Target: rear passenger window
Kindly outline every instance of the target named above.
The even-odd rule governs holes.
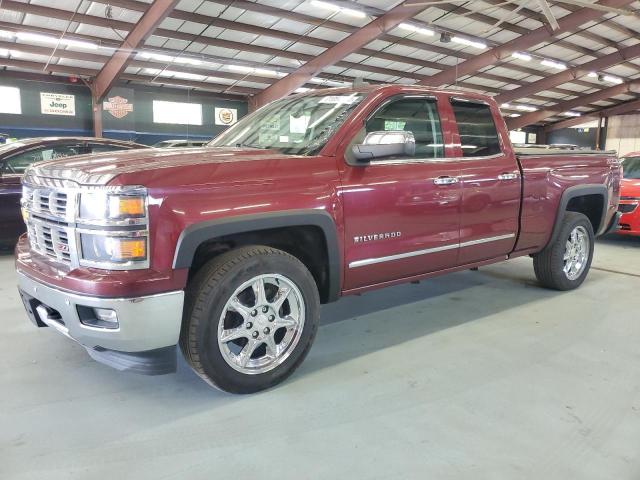
[[[435,100],[423,98],[407,98],[394,101],[386,105],[376,112],[374,116],[366,122],[366,133],[385,131],[407,131],[412,133],[415,139],[416,147],[415,154],[412,158],[444,158],[444,149],[440,121]]]
[[[451,101],[457,124],[461,142],[463,157],[478,157],[489,156],[501,153],[501,150],[496,127],[491,111],[488,105],[484,104],[457,100],[452,99]]]

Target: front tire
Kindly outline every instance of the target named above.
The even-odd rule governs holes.
[[[310,272],[299,260],[283,251],[263,246],[252,246],[235,249],[211,260],[198,271],[187,288],[180,343],[184,356],[195,372],[214,387],[232,393],[251,393],[266,389],[283,381],[299,366],[309,351],[318,327],[320,304],[317,286]]]
[[[561,229],[555,240],[533,257],[534,269],[537,279],[544,287],[564,291],[574,289],[581,285],[587,276],[592,261],[594,248],[594,233],[590,220],[583,214],[575,212],[567,212],[564,217]]]

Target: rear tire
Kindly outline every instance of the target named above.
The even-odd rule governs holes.
[[[556,239],[543,250],[533,256],[534,269],[537,279],[544,287],[563,291],[575,289],[583,283],[589,271],[593,256],[594,246],[594,234],[590,220],[583,214],[575,212],[565,212],[562,225]]]
[[[180,346],[187,361],[196,373],[211,385],[226,392],[245,394],[267,389],[283,381],[299,366],[306,356],[316,335],[319,319],[320,301],[316,283],[307,268],[296,258],[283,251],[264,246],[250,246],[232,250],[211,260],[200,269],[191,281],[186,291],[183,321],[180,338]]]

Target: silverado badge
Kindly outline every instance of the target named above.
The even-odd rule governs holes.
[[[353,236],[354,243],[364,243],[374,241],[391,239],[400,237],[402,233],[399,231],[395,232],[382,232],[373,234],[369,234],[358,236]]]

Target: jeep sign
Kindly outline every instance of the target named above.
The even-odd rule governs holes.
[[[47,115],[56,115],[75,116],[75,95],[40,92],[41,104],[41,113]]]

